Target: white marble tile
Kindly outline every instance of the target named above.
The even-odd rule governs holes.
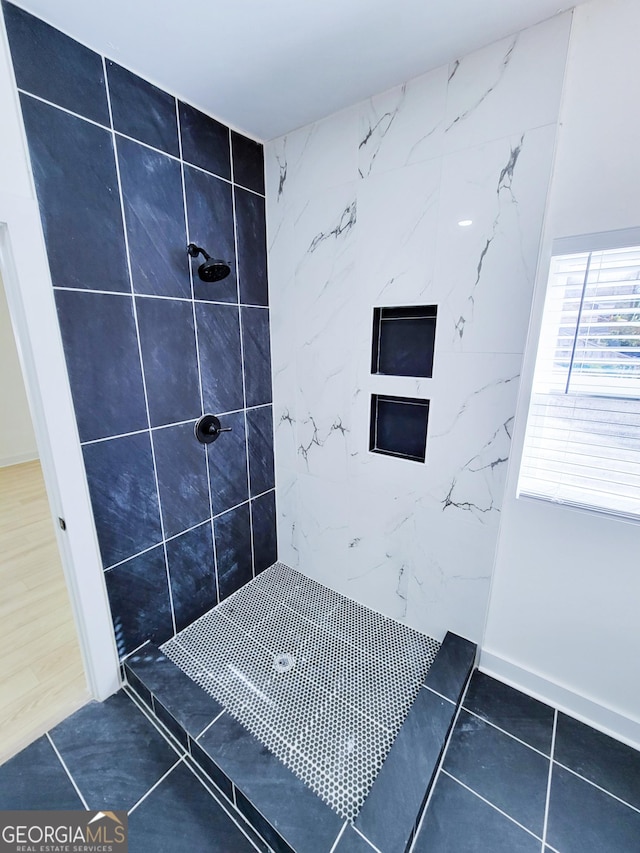
[[[460,151],[444,158],[438,222],[438,256],[433,290],[440,300],[438,349],[454,349],[472,352],[524,352],[544,209],[551,168],[555,135],[555,124]],[[472,220],[472,226],[460,227],[458,221]]]
[[[567,12],[468,55],[450,66],[445,123],[445,151],[453,151],[555,122],[558,114],[572,13]]]
[[[358,175],[358,162],[357,158],[359,127],[357,108],[351,108],[299,129],[266,144],[265,149],[266,176],[268,191],[274,198],[274,204],[279,205],[300,202],[315,193],[355,180]]]
[[[493,563],[532,287],[550,168],[569,21],[565,15],[477,53],[266,146],[274,382],[274,405],[280,556],[317,580],[375,609],[440,638],[449,629],[475,640],[480,639]],[[438,304],[438,315],[433,379],[371,375],[373,306]],[[373,393],[430,399],[427,457],[424,465],[369,452],[370,400]],[[470,217],[474,227],[463,232],[456,223]],[[446,121],[443,91],[448,82]]]
[[[359,110],[360,126],[358,156],[358,171],[363,178],[439,156],[442,152],[448,69],[444,66],[431,72],[369,99],[361,104]]]
[[[439,160],[430,160],[366,179],[359,184],[357,197],[359,229],[365,237],[358,245],[357,275],[363,298],[375,305],[421,304],[430,298],[436,254],[438,204],[441,166]]]

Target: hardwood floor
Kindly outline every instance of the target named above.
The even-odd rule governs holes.
[[[85,703],[89,698],[77,636],[47,499],[40,463],[36,461],[0,468],[0,581],[2,592],[0,605],[0,764]]]

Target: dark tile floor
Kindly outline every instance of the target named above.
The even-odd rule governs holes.
[[[477,671],[470,683],[427,808],[412,853],[544,853],[637,853],[640,849],[640,753],[623,744]]]
[[[101,703],[88,704],[0,767],[0,809],[92,809],[127,810],[129,814],[129,853],[201,853],[253,853],[267,849],[238,817],[232,817],[191,771],[183,752],[170,744],[123,691]]]
[[[640,853],[640,753],[547,706],[478,672],[473,676],[413,848],[413,853],[630,853]],[[130,853],[188,853],[248,853],[266,848],[239,816],[222,805],[191,771],[183,750],[169,743],[123,691],[101,704],[92,702],[0,767],[0,809],[91,808],[128,809]],[[338,850],[373,850],[354,829],[348,828],[339,843]]]

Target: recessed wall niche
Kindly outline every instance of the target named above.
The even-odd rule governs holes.
[[[429,407],[429,400],[425,399],[373,394],[371,398],[370,437],[369,451],[377,453],[425,463],[426,445]]]
[[[437,305],[424,306],[380,307],[374,308],[373,320],[372,373],[376,374],[432,378],[433,366]]]

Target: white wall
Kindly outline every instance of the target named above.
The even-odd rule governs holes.
[[[640,87],[640,4],[635,0],[596,0],[575,9],[556,160],[544,233],[543,250],[521,391],[482,658],[482,667],[632,742],[640,745],[640,526],[590,513],[514,497],[534,356],[552,238],[640,225],[640,115],[637,104]]]
[[[24,369],[28,396],[34,420],[42,426],[37,432],[38,448],[53,517],[64,517],[68,528],[64,534],[56,527],[57,536],[91,691],[96,698],[104,699],[119,687],[120,679],[113,631],[64,359],[37,202],[34,195],[17,94],[3,22],[0,15],[0,219],[0,271]]]
[[[399,87],[267,144],[266,156],[275,432],[280,558],[346,595],[440,638],[450,629],[478,642],[482,632],[495,550],[513,418],[553,151],[571,17],[565,14],[499,42]],[[371,376],[371,334],[373,306],[438,304],[437,338],[433,379]],[[426,465],[368,452],[370,395],[374,392],[431,399]],[[460,229],[459,219],[473,218],[473,227]]]
[[[2,404],[0,415],[0,466],[11,465],[37,458],[38,453],[21,370],[3,284],[0,277],[0,397]]]

